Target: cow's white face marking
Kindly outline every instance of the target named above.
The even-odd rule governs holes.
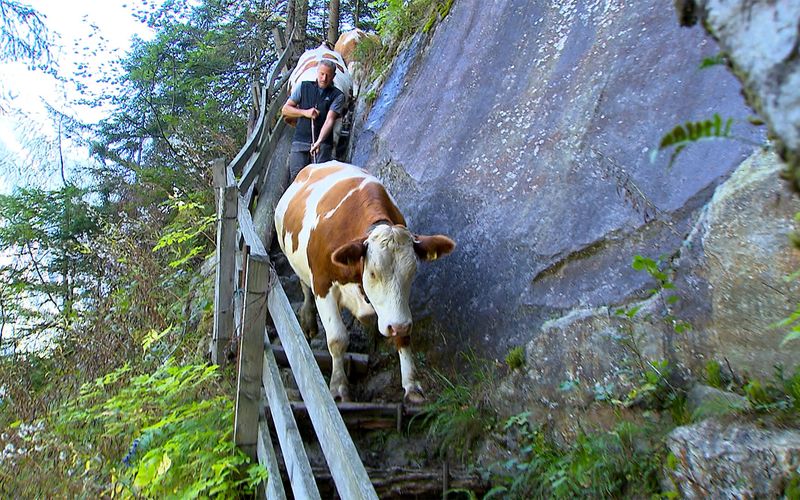
[[[386,337],[409,335],[411,330],[412,318],[409,303],[411,285],[417,270],[417,261],[413,246],[413,238],[409,230],[401,226],[381,225],[372,230],[366,241],[366,254],[362,279],[364,290],[377,315],[379,332]]]

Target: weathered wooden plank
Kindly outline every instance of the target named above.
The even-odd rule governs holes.
[[[401,433],[410,420],[424,411],[421,406],[407,407],[400,403],[391,404],[340,402],[336,405],[347,427],[353,429],[395,429]],[[298,402],[292,401],[291,405],[296,417],[299,422],[307,421],[308,408],[304,402]]]
[[[295,498],[310,499],[319,499],[320,497],[310,464],[297,425],[290,407],[287,395],[281,380],[279,371],[269,344],[264,343],[264,350],[263,373],[262,377],[267,396],[270,411],[273,420],[292,489]]]
[[[268,94],[269,84],[262,89],[261,108],[258,119],[253,127],[253,132],[247,139],[246,143],[239,151],[234,159],[229,163],[229,167],[234,173],[238,173],[242,172],[245,165],[253,153],[262,142],[262,137],[270,125],[265,120],[265,115],[264,110],[266,106],[266,99]]]
[[[260,86],[258,82],[253,82],[251,85],[251,107],[248,113],[247,128],[248,137],[254,133],[258,118],[263,113],[263,104],[260,100],[262,93],[260,90]]]
[[[255,186],[251,184],[249,188],[243,193],[240,191],[241,196],[240,201],[244,201],[244,205],[248,208],[249,213],[250,209],[253,196],[255,190]],[[251,220],[252,218],[252,212],[251,214]]]
[[[279,120],[269,137],[269,142],[266,146],[271,152],[264,165],[259,169],[261,172],[254,184],[260,188],[259,196],[271,196],[274,198],[270,202],[273,206],[277,205],[281,196],[286,189],[286,186],[280,186],[280,190],[277,196],[271,193],[279,190],[271,189],[273,187],[264,184],[264,180],[270,173],[269,168],[283,168],[288,170],[286,161],[286,157],[277,163],[270,161],[278,148],[278,143],[283,135],[283,131],[286,127],[286,121]],[[272,238],[272,234],[270,234],[270,241]]]
[[[261,151],[257,149],[252,154],[246,161],[242,176],[239,181],[239,189],[243,192],[250,188],[254,179],[259,175],[259,166],[263,163],[259,159],[264,156]]]
[[[257,457],[258,418],[261,399],[260,394],[261,377],[263,358],[263,334],[266,322],[267,309],[266,304],[267,290],[270,277],[269,262],[256,259],[250,255],[247,261],[245,284],[244,311],[242,325],[243,329],[240,340],[236,406],[234,429],[234,442],[255,461]]]
[[[423,412],[424,407],[420,406],[407,406],[402,403],[383,403],[361,402],[339,402],[334,403],[341,414],[355,414],[360,413],[364,414],[381,415],[394,418],[399,412],[405,417],[412,417]],[[308,412],[306,403],[301,401],[291,402],[292,409],[301,412]]]
[[[262,135],[263,142],[259,144],[257,149],[247,161],[246,168],[239,182],[239,188],[243,193],[263,172],[264,167],[273,153],[284,124],[282,120],[270,133]],[[265,123],[265,128],[272,128],[274,121],[281,109],[287,97],[287,91],[285,86],[280,89],[274,101],[272,101],[266,114]]]
[[[233,336],[234,328],[234,300],[236,241],[236,223],[238,212],[238,189],[234,186],[223,188],[218,207],[217,234],[215,290],[214,303],[214,320],[212,338],[210,347],[212,363],[224,366],[227,362],[227,349]]]
[[[442,477],[444,471],[432,468],[424,469],[416,469],[393,467],[378,469],[367,469],[374,487],[381,498],[451,498],[446,496]],[[461,469],[457,470],[449,469],[448,474],[449,489],[470,490],[480,498],[489,491],[490,485],[477,472]],[[332,478],[329,472],[321,468],[314,468],[315,472],[322,494],[327,497],[333,493],[330,483]],[[461,496],[453,495],[458,498]]]
[[[262,114],[254,126],[254,131],[245,144],[239,151],[232,161],[228,165],[235,174],[240,174],[242,171],[247,161],[256,149],[261,140],[261,135],[264,133],[263,120],[264,115]]]
[[[283,346],[287,354],[293,374],[304,400],[309,408],[309,415],[329,467],[334,478],[339,496],[346,499],[378,498],[367,474],[356,448],[352,441],[320,371],[283,289],[279,286],[273,286],[268,297],[269,309]]]
[[[291,72],[287,70],[287,72],[283,74],[275,81],[273,86],[271,89],[272,94],[271,100],[277,99],[274,97],[281,89],[285,87],[288,97],[288,91],[289,87],[288,82],[291,76]]]
[[[252,108],[259,110],[259,115],[263,109],[265,105],[263,98],[265,94],[258,82],[253,82],[251,85],[251,90]]]
[[[271,32],[272,32],[274,42],[277,50],[281,51],[285,50],[286,44],[283,34],[283,30],[282,32],[277,26],[272,28]]]
[[[264,164],[258,167],[260,174],[256,182],[257,185],[261,185],[261,183],[265,177],[267,168],[270,164],[271,157],[274,155],[286,124],[285,120],[279,119],[275,125],[269,136],[269,139],[266,146],[266,150],[270,151],[269,156],[263,159]],[[260,158],[259,161],[263,161]]]
[[[271,438],[268,425],[265,419],[259,419],[259,430],[257,448],[257,452],[259,463],[263,465],[267,470],[269,474],[266,487],[265,497],[270,500],[284,500],[286,497],[276,453],[272,444]]]
[[[269,95],[271,96],[279,86],[275,84],[275,80],[285,67],[291,56],[293,47],[289,44],[285,49],[266,79],[266,83],[265,88],[269,90]],[[286,74],[290,74],[289,70]],[[270,98],[270,102],[274,101]]]
[[[291,136],[294,132],[284,125],[280,124],[282,129],[276,145],[269,163],[264,170],[264,178],[256,181],[259,188],[259,195],[256,206],[252,212],[254,226],[265,247],[269,249],[273,241],[275,229],[274,220],[275,209],[280,198],[288,186],[289,174],[287,166],[287,158],[291,144]]]
[[[352,375],[364,376],[368,372],[369,364],[369,357],[367,354],[353,353],[345,353],[343,357],[344,359],[346,373],[349,377]],[[332,359],[329,351],[311,351],[317,364],[323,372],[330,372],[332,365]],[[277,361],[280,366],[288,366],[288,359],[282,346],[273,346],[272,348]],[[338,403],[339,407],[341,408],[342,403]]]
[[[246,261],[245,262],[246,257],[243,252],[237,252],[235,260],[236,264],[236,271],[235,278],[236,288],[234,294],[234,331],[237,339],[242,330],[242,324],[244,305],[244,280]],[[238,348],[238,343],[235,343],[235,347]]]
[[[272,101],[270,101],[269,108],[265,119],[267,126],[271,131],[275,121],[275,120],[280,114],[284,104],[286,103],[286,98],[289,97],[289,85],[282,85],[278,90],[277,94],[274,95]],[[267,138],[265,136],[262,142],[267,142]]]
[[[235,176],[232,169],[228,166],[227,166],[225,171],[226,173],[226,178],[227,186],[235,186],[236,184]]]
[[[247,246],[249,247],[250,258],[264,262],[268,262],[268,254],[261,240],[256,233],[249,210],[247,207],[243,198],[239,195],[239,203],[238,216],[239,228]]]

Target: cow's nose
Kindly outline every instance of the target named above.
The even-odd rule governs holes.
[[[389,336],[408,336],[411,331],[412,322],[400,324],[389,324],[388,327],[389,332]]]

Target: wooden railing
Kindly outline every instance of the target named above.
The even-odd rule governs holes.
[[[255,228],[249,208],[254,189],[266,175],[266,168],[283,131],[283,120],[275,121],[287,95],[289,45],[271,72],[263,89],[255,93],[260,111],[257,121],[245,145],[227,166],[223,160],[216,160],[213,166],[215,183],[218,195],[217,264],[214,326],[211,347],[212,362],[224,365],[232,345],[238,344],[238,378],[235,411],[234,440],[240,448],[267,468],[270,476],[265,488],[266,498],[286,498],[285,492],[265,413],[265,397],[283,455],[286,473],[295,498],[311,499],[321,498],[278,368],[266,329],[267,313],[272,319],[340,497],[350,499],[377,498],[375,491],[281,285],[270,262],[267,250]]]

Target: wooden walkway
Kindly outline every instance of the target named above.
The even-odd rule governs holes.
[[[377,499],[376,493],[320,371],[315,357],[307,343],[284,291],[278,280],[264,244],[256,231],[250,211],[255,186],[261,185],[268,172],[266,168],[284,128],[279,112],[287,97],[289,70],[285,65],[291,54],[290,43],[270,73],[262,90],[253,91],[260,113],[246,144],[227,166],[222,159],[215,161],[213,167],[218,204],[217,261],[214,326],[211,347],[212,362],[225,365],[229,348],[238,336],[238,377],[235,409],[234,440],[239,447],[267,468],[270,477],[265,488],[266,498],[286,499],[281,472],[265,417],[265,405],[269,407],[285,466],[283,470],[291,486],[294,498],[313,499],[321,496],[299,432],[293,409],[281,380],[275,354],[266,333],[268,314],[274,324],[282,346],[281,357],[290,365],[304,402],[304,409],[312,423],[339,495],[348,499]],[[274,194],[273,207],[281,193],[280,185]],[[263,197],[270,194],[262,192],[257,195]],[[270,232],[265,240],[269,242],[272,236]]]
[[[216,198],[218,204],[216,268],[213,334],[210,347],[212,362],[224,366],[232,353],[236,355],[238,376],[235,409],[234,440],[238,447],[269,470],[269,478],[263,490],[266,499],[287,499],[284,482],[291,486],[291,497],[299,499],[321,499],[318,484],[334,485],[340,499],[377,499],[375,484],[387,495],[428,494],[440,484],[444,497],[449,487],[466,487],[474,483],[474,478],[452,474],[445,463],[442,473],[416,470],[366,470],[346,426],[362,429],[386,428],[399,430],[417,411],[402,404],[334,403],[320,369],[330,369],[330,355],[326,352],[312,352],[268,256],[267,248],[273,236],[272,221],[275,206],[285,187],[278,172],[270,171],[270,161],[285,127],[279,111],[287,97],[289,70],[287,65],[293,47],[289,43],[269,75],[263,88],[253,87],[253,101],[259,112],[246,143],[230,163],[218,158],[212,165]],[[297,422],[312,426],[328,465],[328,471],[314,470],[310,464]],[[280,375],[279,365],[290,367],[303,401],[290,401]],[[259,205],[266,203],[270,223],[257,232],[250,207],[257,196]],[[365,375],[368,361],[366,355],[349,353],[347,357],[351,372]],[[268,336],[266,326],[271,319],[281,344],[274,347]],[[280,448],[283,461],[277,456],[267,419],[269,415]],[[328,498],[332,492],[322,491]]]

